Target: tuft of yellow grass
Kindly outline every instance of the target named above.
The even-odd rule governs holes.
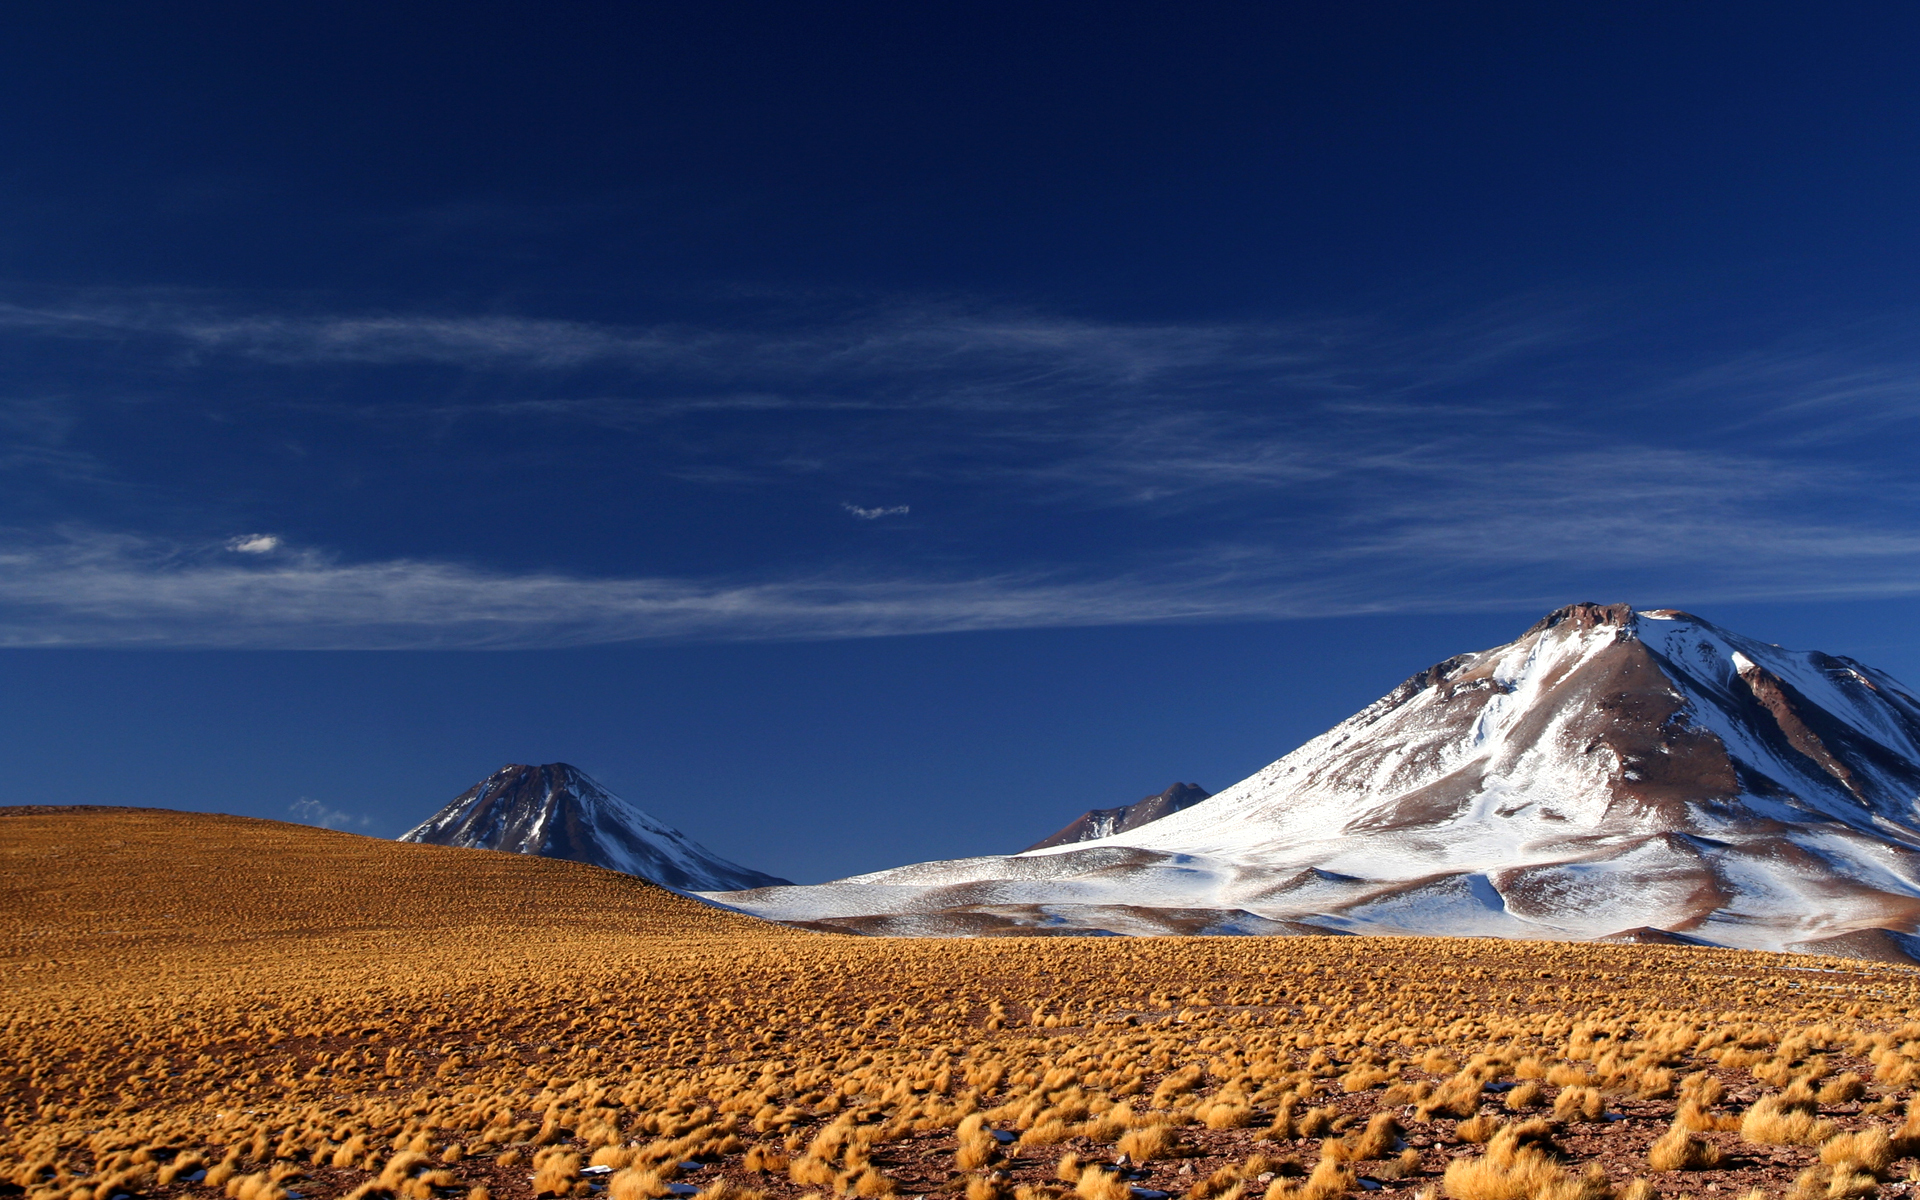
[[[1365,1129],[1345,1139],[1346,1157],[1356,1160],[1370,1160],[1383,1159],[1398,1149],[1403,1126],[1391,1112],[1380,1112],[1371,1117]]]
[[[629,1167],[613,1174],[609,1180],[607,1194],[610,1200],[653,1200],[669,1193],[668,1183],[657,1170],[639,1169]]]
[[[1566,1179],[1564,1170],[1543,1152],[1529,1146],[1498,1155],[1491,1153],[1477,1157],[1454,1159],[1444,1171],[1442,1187],[1450,1200],[1531,1200],[1546,1195],[1548,1190]]]
[[[1817,1164],[1807,1168],[1800,1173],[1787,1193],[1787,1200],[1849,1200],[1874,1194],[1877,1189],[1877,1181],[1873,1175],[1843,1167],[1835,1167],[1825,1164]]]
[[[1255,1111],[1249,1104],[1217,1103],[1196,1108],[1195,1115],[1208,1129],[1219,1130],[1242,1128],[1253,1122]]]
[[[1820,1105],[1829,1107],[1843,1105],[1860,1099],[1866,1095],[1866,1085],[1860,1076],[1850,1071],[1830,1078],[1819,1088],[1816,1098]]]
[[[1459,1122],[1455,1128],[1455,1135],[1460,1141],[1471,1144],[1484,1143],[1492,1137],[1499,1127],[1499,1123],[1492,1113],[1485,1113],[1466,1121]]]
[[[571,1194],[576,1183],[580,1181],[580,1156],[573,1154],[557,1154],[549,1157],[537,1167],[532,1183],[535,1196],[566,1196]],[[384,1186],[398,1188],[400,1180],[394,1178],[394,1167],[391,1163],[379,1182]],[[407,1155],[396,1157],[396,1163]],[[418,1156],[423,1162],[425,1156]]]
[[[1297,1184],[1277,1178],[1264,1195],[1268,1200],[1326,1200],[1346,1194],[1358,1188],[1358,1176],[1347,1164],[1323,1157],[1303,1180]]]
[[[1075,1193],[1082,1200],[1131,1200],[1131,1191],[1128,1185],[1115,1174],[1098,1165],[1083,1168],[1075,1188]]]
[[[1650,1169],[1657,1172],[1712,1169],[1724,1164],[1726,1154],[1716,1146],[1698,1137],[1681,1123],[1676,1122],[1669,1131],[1650,1145],[1647,1156]]]
[[[1116,1144],[1117,1151],[1137,1163],[1146,1163],[1171,1157],[1177,1153],[1178,1142],[1173,1130],[1166,1126],[1157,1124],[1136,1127],[1130,1130],[1120,1138]]]
[[[1770,1093],[1762,1096],[1752,1104],[1740,1120],[1739,1132],[1744,1141],[1766,1145],[1820,1145],[1836,1132],[1837,1128],[1832,1122],[1819,1118],[1805,1108],[1789,1103],[1782,1094]]]
[[[1340,1083],[1342,1090],[1348,1093],[1352,1093],[1370,1090],[1379,1086],[1392,1078],[1392,1074],[1379,1066],[1369,1064],[1357,1066],[1341,1078]]]
[[[1831,1167],[1882,1178],[1886,1176],[1895,1157],[1895,1148],[1885,1129],[1875,1126],[1856,1131],[1837,1134],[1825,1140],[1820,1147],[1820,1161]]]
[[[1436,1115],[1465,1119],[1477,1114],[1482,1101],[1485,1081],[1478,1074],[1470,1071],[1463,1071],[1449,1080],[1418,1105],[1417,1110],[1423,1120]]]
[[[1552,1111],[1555,1118],[1562,1121],[1574,1121],[1579,1120],[1594,1121],[1601,1118],[1604,1108],[1604,1098],[1597,1088],[1589,1086],[1570,1086],[1562,1089],[1555,1100]]]

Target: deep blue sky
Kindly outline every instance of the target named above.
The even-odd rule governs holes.
[[[1919,682],[1920,502],[1913,463],[1920,427],[1920,11],[1908,5],[727,5],[73,5],[18,14],[0,56],[0,746],[18,766],[15,797],[214,808],[395,833],[504,761],[570,761],[741,862],[802,879],[1026,844],[1075,815],[1187,780],[1219,789],[1441,656],[1508,639],[1547,608],[1578,598],[1685,607],[1764,639],[1852,654]]]

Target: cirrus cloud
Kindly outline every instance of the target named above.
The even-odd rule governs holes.
[[[820,573],[774,579],[597,578],[555,573],[512,573],[426,559],[346,562],[309,550],[245,559],[211,557],[204,548],[129,535],[81,531],[0,542],[0,646],[218,647],[304,649],[524,649],[670,640],[836,639],[1001,629],[1288,619],[1371,613],[1541,610],[1589,594],[1655,606],[1765,599],[1920,595],[1920,535],[1789,524],[1722,511],[1677,520],[1672,509],[1596,515],[1519,555],[1500,550],[1499,539],[1524,535],[1524,504],[1501,511],[1465,511],[1451,522],[1429,512],[1427,526],[1324,550],[1294,553],[1264,545],[1216,543],[1120,572],[1018,571],[941,578]]]

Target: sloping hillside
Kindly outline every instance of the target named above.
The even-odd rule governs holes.
[[[175,970],[203,962],[232,969],[264,956],[280,972],[360,957],[404,941],[408,957],[422,958],[523,942],[529,950],[548,953],[577,942],[644,937],[784,936],[780,928],[703,905],[632,877],[567,861],[503,853],[408,844],[272,821],[151,809],[76,807],[0,807],[0,959],[33,977],[49,971],[64,982],[88,977],[93,966],[118,974],[132,961],[164,960]]]

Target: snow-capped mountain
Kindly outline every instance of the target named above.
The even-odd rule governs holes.
[[[768,887],[788,881],[723,860],[685,835],[610,793],[572,765],[560,763],[537,766],[508,764],[468,790],[429,819],[400,837],[401,841],[497,850],[566,859],[601,866],[686,891]]]
[[[1131,804],[1112,808],[1090,810],[1051,836],[1025,849],[1029,851],[1090,841],[1134,830],[1143,825],[1187,808],[1208,798],[1211,794],[1197,785],[1177,782],[1164,791]]]
[[[809,887],[766,888],[716,898],[762,917],[868,932],[936,934],[1097,930],[1116,932],[1359,932],[1691,940],[1734,946],[1904,957],[1920,918],[1920,700],[1887,675],[1848,659],[1761,644],[1679,611],[1578,604],[1551,613],[1510,644],[1437,663],[1339,725],[1231,788],[1180,812],[1100,839],[999,856],[918,864]]]

